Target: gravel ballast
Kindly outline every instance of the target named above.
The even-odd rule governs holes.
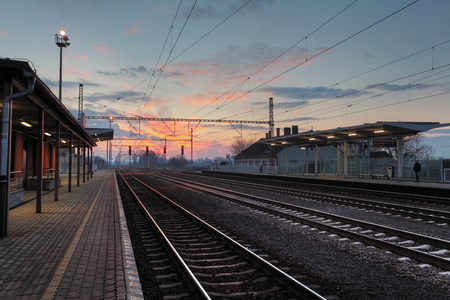
[[[332,294],[344,299],[447,299],[450,292],[450,274],[433,267],[402,259],[398,255],[385,252],[376,248],[345,239],[302,225],[257,212],[222,199],[179,187],[154,179],[155,187],[164,194],[174,199],[181,205],[203,218],[212,222],[252,247],[269,254],[271,258],[280,261],[281,267],[294,270],[303,269],[303,278],[315,279],[320,286],[327,285],[327,294]],[[360,213],[363,219],[365,215],[370,214],[372,222],[379,218],[383,218],[383,222],[387,222],[391,219],[401,223],[401,219],[351,209],[339,208],[339,210],[347,210],[354,216]],[[428,223],[428,229],[435,227],[438,235],[442,234],[443,228]],[[323,206],[324,210],[333,209],[329,204],[313,204]],[[411,220],[405,219],[404,224],[410,224]],[[266,197],[278,197],[266,193]]]

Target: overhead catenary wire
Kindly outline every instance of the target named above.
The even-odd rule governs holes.
[[[431,74],[414,80],[410,83],[405,84],[394,89],[382,93],[378,93],[362,99],[359,99],[316,110],[317,111],[308,112],[308,118],[313,119],[331,112],[336,112],[339,108],[344,109],[349,107],[353,107],[358,104],[392,93],[408,89],[409,91],[413,88],[446,78],[450,77],[450,75],[443,76],[426,81],[425,80],[449,71],[450,63],[437,66],[433,66],[428,69],[410,74],[381,83],[371,85],[362,89],[352,91],[348,93],[340,95],[340,99],[359,93],[391,84],[395,82],[418,76],[424,74],[434,72]],[[290,110],[285,110],[275,115],[278,116],[290,113],[295,113],[295,110],[299,108],[304,108],[335,100],[337,97],[331,97],[321,101],[315,102],[305,106],[300,105]],[[406,58],[410,58],[418,54],[445,44],[450,42],[449,40],[407,56],[390,63],[385,64],[382,66],[387,66],[400,61]],[[433,95],[429,97],[427,96],[416,99],[411,99],[392,104],[395,105],[422,100],[446,94],[446,92]],[[228,118],[245,115],[263,109],[267,109],[267,106],[256,110],[230,116]],[[316,122],[350,114],[347,112],[344,114],[339,114],[332,117],[319,119],[315,120]],[[352,79],[370,72],[382,68],[378,67],[355,76],[349,77]],[[391,105],[374,106],[373,109],[388,107]],[[367,111],[366,109],[350,113],[354,114]],[[348,81],[350,79],[346,79],[340,82]],[[287,120],[279,120],[279,122],[284,122]],[[447,69],[440,70],[445,67]]]
[[[318,57],[323,54],[353,38],[373,27],[380,23],[397,14],[421,0],[417,0],[399,9],[385,17],[379,20],[351,35],[345,38],[329,47],[310,57],[308,61],[305,60],[295,65],[264,82],[256,86],[247,92],[243,92],[241,95],[230,101],[220,106],[218,109],[226,106],[236,101],[246,95],[262,87],[275,80],[297,68],[303,65],[309,61]]]
[[[446,41],[419,51],[404,57],[356,75],[324,88],[312,91],[301,96],[303,98],[313,93],[317,96],[324,92],[332,86],[337,86],[340,84],[375,71],[385,67],[399,62],[419,54],[443,45],[450,42],[450,40]],[[313,59],[337,46],[374,26],[414,4],[420,0],[417,0],[387,16],[368,26],[354,34],[313,56],[309,60]],[[283,75],[294,68],[299,66],[307,62],[309,58],[306,58],[303,62],[286,71],[256,87],[231,101],[233,102],[252,91],[257,89]],[[249,76],[253,76],[265,68],[297,45],[306,38],[304,38],[289,48],[281,54]],[[356,2],[355,1],[328,20],[308,35],[308,37],[317,31]],[[195,112],[198,112],[210,104],[215,102],[224,95],[233,90],[237,90],[235,86],[230,90],[212,101],[205,106]],[[216,111],[220,108],[229,104],[230,103],[223,103],[222,105],[209,113],[203,116],[204,117]],[[234,115],[231,117],[242,116],[253,112],[256,110],[252,110],[240,114]],[[262,110],[267,109],[267,106],[265,106],[257,110]],[[239,83],[239,88],[245,81],[245,80]],[[340,95],[341,98],[347,95],[345,95]],[[296,106],[290,110],[298,108]],[[293,99],[291,101],[295,101],[298,99]],[[232,116],[224,118],[225,119],[229,118]],[[310,105],[315,105],[315,103]]]
[[[171,63],[194,46],[219,27],[236,14],[251,2],[254,0],[249,0],[228,16],[199,38],[178,54],[173,58],[171,60],[167,59],[165,66],[169,65]],[[150,99],[150,96],[147,98]]]
[[[194,4],[193,4],[189,13],[173,45],[172,46],[164,64],[160,69],[160,72],[158,72],[158,75],[156,80],[148,97],[147,96],[147,100],[141,110],[141,115],[145,108],[147,106],[148,102],[152,95],[154,90],[155,90],[156,86],[159,81],[161,77],[163,72],[168,64],[170,58],[180,38],[193,11],[197,2],[197,0],[195,0]]]
[[[272,59],[264,65],[255,71],[250,75],[246,76],[246,79],[238,83],[230,89],[212,101],[195,112],[191,114],[192,115],[197,113],[208,106],[214,103],[227,94],[227,99],[231,98],[239,89],[242,86],[252,77],[259,73],[265,69],[287,53],[294,48],[321,29],[327,24],[340,15],[359,0],[355,0],[350,4],[317,27],[304,38],[303,38]],[[224,105],[228,100],[220,106],[216,108],[219,109],[224,106]],[[204,117],[216,111],[211,112],[201,117]],[[249,93],[253,90],[249,88],[248,92]],[[232,96],[228,94],[232,92]],[[233,102],[237,100],[236,98]]]
[[[424,49],[403,57],[382,65],[369,70],[350,77],[346,79],[336,83],[308,93],[299,96],[299,98],[290,100],[290,102],[298,100],[300,98],[305,99],[306,95],[307,96],[314,94],[314,95],[306,99],[311,99],[321,94],[325,91],[335,86],[368,74],[399,62],[423,53],[437,47],[450,43],[450,39],[446,41],[442,42],[431,47]],[[362,90],[358,90],[358,91],[342,95],[340,97],[348,96],[349,95],[360,91]],[[322,103],[323,102],[316,102],[309,105],[310,106]],[[425,70],[428,71],[433,70],[435,66],[432,66],[430,70]],[[386,84],[389,82],[385,82],[378,85]],[[398,80],[399,79],[395,79],[390,82]],[[329,100],[334,99],[334,98],[329,98]],[[296,109],[298,106],[293,108]],[[415,74],[411,75],[412,76]]]
[[[178,15],[183,0],[180,0],[180,1],[175,14],[172,20],[172,22],[167,34],[164,42],[157,60],[153,69],[152,75],[143,80],[145,81],[150,78],[150,80],[147,86],[147,89],[145,93],[146,94],[150,85],[151,85],[151,79],[155,77],[156,71],[163,54],[170,36],[173,31],[174,24]],[[145,94],[142,99],[140,107],[141,107],[145,96]]]
[[[371,85],[367,87],[358,90],[354,90],[345,94],[341,95],[340,98],[344,98],[349,96],[380,87],[402,80],[423,74],[436,71],[443,68],[450,66],[450,64],[445,64],[438,67],[434,67],[429,69],[423,70],[410,74],[388,81],[382,83]],[[330,97],[319,101],[318,101],[305,105],[301,104],[292,108],[290,112],[282,112],[275,115],[278,116],[287,113],[292,113],[296,110],[300,108],[304,109],[305,108],[314,106],[328,102],[336,99],[336,97]],[[369,100],[375,97],[382,95],[388,94],[388,93],[410,87],[412,84],[406,84],[408,85],[401,86],[394,90],[389,91],[385,93],[360,99],[353,101],[347,102],[352,105],[361,103]],[[420,80],[448,71],[450,69],[445,69],[445,70],[435,73],[421,79]],[[325,109],[332,109],[338,106],[329,106]],[[314,113],[314,112],[309,112],[309,114]]]
[[[251,74],[248,78],[254,76],[266,68],[288,52],[296,46],[302,42],[308,37],[312,35],[322,28],[358,1],[359,0],[355,0],[350,4],[340,11],[324,22],[305,37],[274,58],[256,71]],[[211,33],[220,26],[241,10],[254,0],[248,0],[236,10],[219,23],[189,46],[172,59],[170,60],[170,55],[163,66],[159,69],[157,82],[158,81],[163,69],[169,64],[186,52],[201,40]],[[133,90],[138,86],[149,79],[155,77],[155,72],[159,63],[161,57],[161,53],[156,66],[152,74],[143,80],[131,89],[116,99],[117,101]],[[212,104],[225,95],[233,91],[237,91],[248,79],[246,79],[235,86],[217,98],[206,105],[205,107]],[[164,49],[171,32],[177,13],[176,14],[172,23],[171,27],[165,41],[163,49]],[[146,104],[147,104],[156,86],[156,83],[154,83],[151,94],[147,98]],[[204,108],[202,108],[195,112],[190,115],[191,116]],[[178,13],[179,8],[181,4],[182,0],[181,0],[177,12]],[[174,47],[172,47],[171,54]],[[228,96],[232,97],[234,94]],[[105,104],[104,107],[108,107]]]

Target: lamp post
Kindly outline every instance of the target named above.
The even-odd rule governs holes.
[[[107,152],[108,169],[111,169],[112,152],[112,145],[111,140],[108,140],[107,143],[107,149],[108,151],[108,144],[109,146],[109,153]],[[110,130],[112,127],[113,118],[111,115],[109,118],[110,126]]]
[[[62,30],[57,34],[55,34],[55,42],[58,47],[60,47],[60,64],[59,83],[59,99],[61,103],[62,101],[62,48],[65,47],[69,46],[70,44],[68,41],[69,39],[64,30]]]

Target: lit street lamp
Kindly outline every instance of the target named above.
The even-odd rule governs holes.
[[[62,30],[57,34],[55,34],[55,42],[58,47],[60,47],[60,65],[59,84],[59,99],[61,103],[62,101],[62,48],[65,47],[69,46],[70,44],[68,41],[69,39],[64,30]]]

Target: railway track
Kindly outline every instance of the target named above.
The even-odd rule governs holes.
[[[273,215],[283,219],[299,223],[324,231],[383,249],[420,262],[434,265],[445,270],[450,270],[450,241],[413,233],[375,224],[301,207],[264,198],[212,186],[172,177],[158,175],[158,177],[180,185],[219,197],[224,198],[257,211]]]
[[[350,187],[342,187],[334,185],[329,185],[325,184],[296,182],[270,179],[264,179],[264,182],[270,187],[276,187],[282,185],[282,188],[286,189],[299,190],[306,192],[308,191],[313,193],[318,192],[321,194],[326,193],[336,195],[348,196],[349,195],[362,199],[369,199],[385,201],[396,201],[413,204],[428,205],[431,207],[437,206],[443,208],[450,207],[450,197],[442,197],[426,195],[418,195],[406,192],[402,193],[382,190],[378,189],[365,189]],[[233,179],[225,179],[221,177],[213,177],[210,172],[206,176],[203,174],[194,174],[200,177],[207,178],[207,180],[212,180],[214,179],[222,181],[239,182],[243,185],[243,181],[248,181],[244,184],[250,183],[251,187],[253,182],[248,182],[249,179],[244,177],[227,175],[226,176]]]
[[[322,191],[318,192],[303,190],[296,188],[284,188],[256,183],[242,182],[235,180],[212,178],[208,178],[207,181],[231,185],[235,187],[240,187],[273,193],[273,194],[284,195],[297,198],[317,201],[340,205],[381,212],[394,215],[399,215],[410,218],[434,222],[439,225],[446,225],[450,224],[450,211],[443,210],[450,204],[450,200],[445,201],[445,199],[433,197],[427,200],[427,197],[421,196],[421,203],[425,202],[428,203],[435,201],[441,206],[439,210],[404,204],[399,204],[382,200],[367,199],[369,195],[359,192],[355,195],[348,194],[344,196],[328,191]],[[396,200],[404,203],[412,201],[412,195],[402,195],[397,193],[394,196]],[[388,196],[381,192],[375,197],[384,199]],[[416,203],[418,203],[418,198],[414,197]],[[205,178],[203,175],[198,178]],[[446,205],[441,203],[447,203]]]
[[[151,230],[141,221],[143,234],[147,236],[149,240],[145,244],[150,260],[154,265],[149,267],[158,274],[154,277],[161,281],[160,288],[166,293],[164,297],[168,299],[223,299],[227,298],[242,299],[326,299],[317,293],[238,243],[184,209],[134,176],[127,174],[121,176],[145,213],[145,219],[153,224]]]

